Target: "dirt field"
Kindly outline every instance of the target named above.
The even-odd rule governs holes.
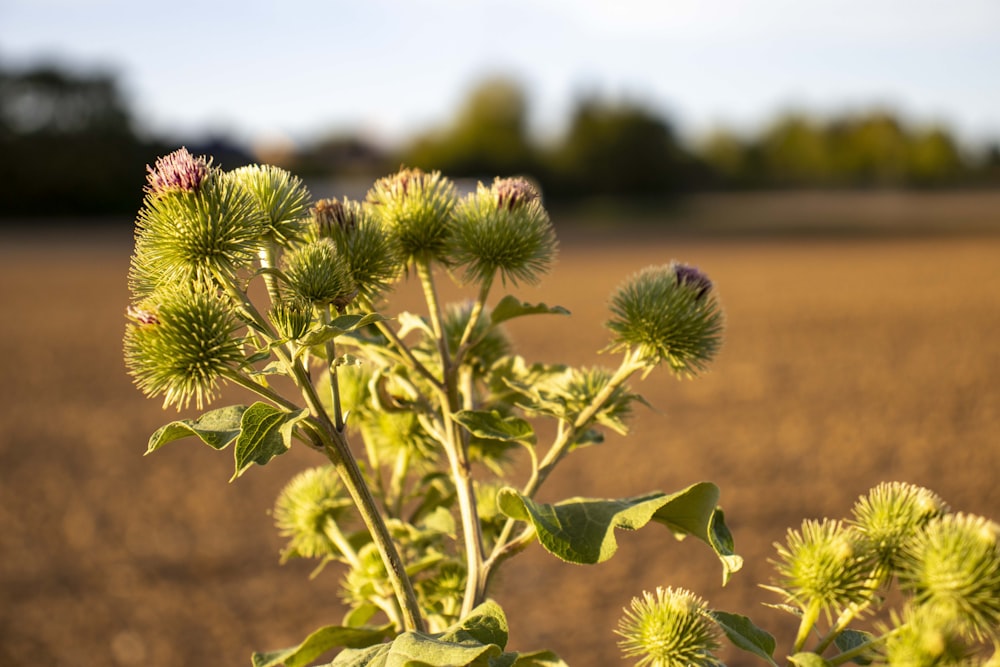
[[[956,509],[1000,517],[1000,236],[911,238],[746,240],[642,238],[632,239],[564,240],[560,261],[548,282],[522,293],[524,299],[566,306],[574,317],[513,324],[509,332],[530,359],[602,364],[606,296],[629,272],[674,258],[697,265],[713,278],[727,312],[727,343],[709,376],[681,383],[660,372],[635,385],[660,411],[637,413],[632,436],[580,452],[551,478],[541,497],[550,501],[569,495],[614,497],[675,490],[702,479],[716,482],[745,567],[724,590],[718,565],[705,545],[691,541],[677,543],[658,526],[619,536],[620,551],[611,562],[594,568],[565,565],[534,547],[506,569],[497,597],[510,616],[513,649],[551,648],[577,667],[621,664],[612,629],[629,598],[657,585],[686,585],[722,609],[745,613],[786,639],[791,620],[758,604],[775,600],[756,586],[768,578],[772,544],[805,517],[845,514],[855,498],[880,480],[905,480],[934,488]],[[176,443],[149,457],[142,456],[149,433],[175,416],[134,390],[120,361],[128,237],[107,245],[73,238],[48,248],[0,237],[0,338],[6,350],[4,381],[0,391],[0,666],[246,666],[252,650],[294,645],[315,627],[340,620],[335,568],[310,583],[308,562],[278,566],[280,541],[267,514],[277,491],[296,470],[316,462],[310,453],[295,451],[229,485],[231,458],[190,441]],[[729,665],[753,664],[733,653]]]

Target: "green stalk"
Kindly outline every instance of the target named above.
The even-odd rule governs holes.
[[[442,310],[429,264],[425,261],[417,261],[417,271],[422,284],[434,334],[436,336],[443,369],[444,388],[447,400],[442,402],[443,419],[446,437],[444,444],[456,490],[462,524],[467,570],[467,580],[462,606],[461,617],[468,615],[477,605],[481,582],[484,551],[481,527],[476,506],[470,466],[467,454],[467,439],[465,433],[452,417],[461,407],[457,377],[457,368],[452,360],[443,323]]]
[[[819,617],[821,611],[821,607],[820,603],[814,600],[806,608],[803,613],[793,647],[793,654],[800,652],[804,646]]]
[[[327,428],[322,433],[327,456],[336,469],[353,500],[375,544],[386,567],[387,574],[401,609],[405,631],[426,631],[414,590],[401,558],[370,491],[343,435],[338,432],[331,432],[333,424],[323,419]]]
[[[469,319],[463,332],[459,342],[456,354],[456,364],[461,364],[470,346],[470,340],[483,310],[493,281],[493,276],[491,276],[483,282],[478,296],[471,309]]]

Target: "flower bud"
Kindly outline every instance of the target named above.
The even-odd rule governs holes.
[[[147,182],[146,191],[152,195],[157,196],[172,192],[197,192],[205,180],[209,177],[211,170],[211,161],[202,156],[196,158],[189,153],[186,148],[182,147],[172,153],[157,159],[155,168],[147,166]]]
[[[938,496],[928,489],[905,483],[893,482],[880,484],[859,499],[853,509],[853,525],[863,534],[877,554],[881,578],[888,579],[899,566],[903,546],[913,538],[930,520],[947,512],[947,506]]]
[[[218,379],[245,359],[241,344],[233,335],[238,326],[227,301],[204,289],[189,291],[175,289],[156,295],[147,303],[129,310],[131,322],[127,325],[124,340],[124,352],[126,365],[138,388],[148,396],[164,395],[164,407],[173,404],[180,408],[188,406],[193,398],[199,409],[214,398]]]
[[[284,257],[283,273],[287,282],[286,291],[290,300],[302,299],[318,306],[333,305],[338,308],[343,308],[356,294],[347,265],[339,253],[335,244],[328,239],[321,239],[299,247],[287,253]]]
[[[711,667],[723,665],[712,652],[719,648],[720,629],[709,613],[703,600],[686,590],[658,587],[654,593],[644,592],[642,598],[633,598],[631,605],[620,620],[616,633],[622,637],[618,644],[626,658],[637,658],[637,665],[649,665],[655,667]]]
[[[646,365],[653,366],[665,361],[677,375],[693,375],[705,369],[716,354],[722,342],[723,316],[708,279],[695,269],[675,263],[663,266],[647,268],[626,281],[612,296],[610,308],[614,317],[606,323],[615,335],[611,350],[636,350]]]
[[[283,537],[288,538],[288,543],[282,555],[284,559],[295,557],[320,558],[339,555],[339,551],[330,537],[330,522],[335,523],[346,515],[352,506],[352,501],[344,492],[336,472],[332,466],[323,466],[305,470],[296,475],[282,490],[277,498],[274,510],[275,523]]]
[[[997,524],[982,517],[964,514],[948,514],[931,521],[906,547],[899,577],[901,587],[912,594],[917,605],[930,607],[936,613],[953,617],[968,636],[1000,640],[1000,529]]]
[[[557,245],[555,235],[547,213],[540,203],[538,192],[526,179],[497,179],[490,189],[480,183],[476,192],[469,195],[456,207],[454,219],[454,256],[457,263],[464,265],[467,279],[481,283],[491,279],[498,271],[503,281],[536,283],[541,275],[548,270],[555,256]]]
[[[266,230],[266,219],[249,194],[241,187],[225,178],[216,170],[211,170],[203,177],[196,177],[185,171],[178,176],[176,162],[186,164],[186,160],[172,154],[158,163],[155,189],[150,189],[137,217],[135,245],[129,278],[134,297],[145,298],[165,286],[196,282],[208,285],[217,284],[219,279],[232,280],[239,270],[251,265],[256,256],[262,237]],[[161,183],[189,184],[200,178],[197,187],[165,186]]]
[[[868,580],[873,563],[872,553],[865,548],[865,544],[858,533],[845,527],[841,522],[825,519],[820,522],[809,520],[803,522],[801,531],[788,530],[786,545],[775,544],[779,558],[775,563],[780,578],[778,585],[789,601],[804,610],[815,605],[827,612],[853,604],[860,604],[868,600],[872,592]]]
[[[312,237],[330,239],[335,243],[342,258],[346,260],[352,280],[361,298],[369,302],[373,301],[398,278],[402,270],[398,249],[394,238],[370,208],[345,198],[344,200],[326,199],[318,201],[312,210]]]
[[[310,196],[302,180],[287,171],[273,165],[248,165],[228,172],[227,177],[248,193],[252,198],[266,221],[266,234],[279,244],[286,247],[290,242],[302,237],[309,212],[308,207]]]
[[[367,199],[376,215],[395,237],[402,256],[406,262],[414,260],[447,262],[450,236],[450,220],[456,197],[454,184],[438,172],[426,173],[418,169],[404,169],[395,174],[379,179],[368,193]]]

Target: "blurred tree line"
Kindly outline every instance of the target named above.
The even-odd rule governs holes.
[[[409,165],[438,168],[449,174],[485,177],[497,173],[525,173],[535,175],[549,195],[570,197],[668,195],[699,190],[817,188],[942,188],[1000,184],[1000,147],[994,145],[980,155],[967,155],[944,127],[909,128],[888,111],[847,114],[823,121],[795,111],[779,116],[757,136],[745,137],[721,128],[695,147],[682,144],[666,119],[639,104],[610,102],[594,97],[580,99],[570,117],[565,135],[552,145],[541,146],[532,141],[527,130],[528,107],[524,93],[512,80],[487,80],[474,89],[450,126],[417,139],[401,157]]]
[[[522,174],[536,178],[550,199],[576,200],[595,197],[668,198],[692,191],[779,188],[933,188],[999,185],[1000,181],[1000,146],[994,145],[979,156],[966,153],[944,127],[910,128],[889,112],[877,111],[822,120],[798,112],[782,115],[756,136],[741,136],[721,128],[698,145],[684,145],[667,119],[641,104],[609,101],[594,95],[577,100],[562,136],[543,142],[531,136],[527,94],[515,80],[491,77],[472,89],[450,123],[417,137],[398,150],[384,150],[356,136],[330,136],[281,156],[281,163],[308,178],[373,178],[402,164],[443,171],[450,176],[489,180],[498,174]],[[105,73],[83,74],[45,65],[18,71],[0,70],[0,217],[132,215],[141,201],[146,166],[178,144],[141,137],[114,77]],[[253,156],[230,141],[184,142],[193,152],[213,155],[228,169],[268,155]]]

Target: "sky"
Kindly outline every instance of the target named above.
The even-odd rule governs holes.
[[[1000,0],[549,0],[351,0],[160,0],[0,0],[0,67],[19,67],[46,60],[86,71],[101,69],[115,73],[143,130],[161,136],[223,135],[251,143],[304,142],[326,135],[356,131],[373,140],[394,143],[448,122],[472,85],[493,74],[518,80],[528,95],[532,126],[541,136],[558,132],[576,101],[585,94],[640,103],[669,119],[682,135],[695,139],[722,125],[745,133],[759,130],[779,112],[798,108],[821,116],[880,107],[892,109],[913,125],[944,123],[966,144],[1000,139]]]

